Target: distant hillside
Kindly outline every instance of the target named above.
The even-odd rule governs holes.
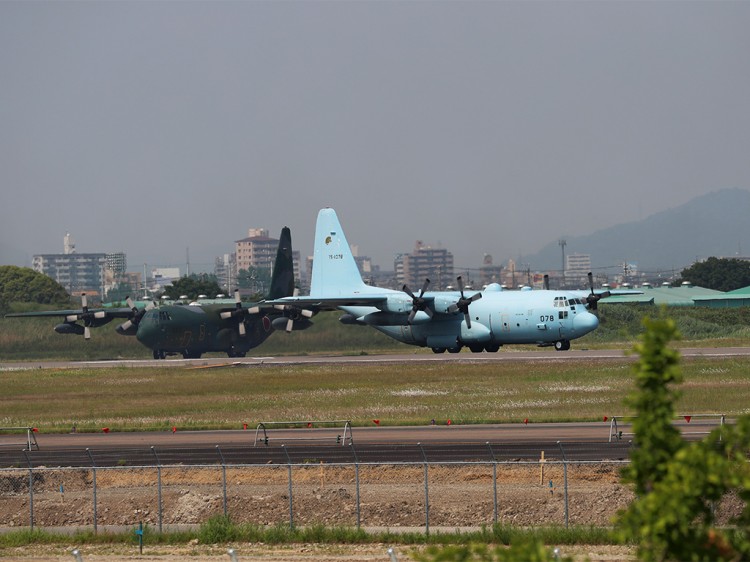
[[[698,259],[703,259],[711,256],[728,257],[737,255],[739,245],[745,255],[750,254],[750,191],[737,188],[720,190],[694,199],[681,206],[652,215],[644,220],[620,225],[598,231],[590,235],[577,237],[567,237],[566,254],[575,253],[590,254],[593,269],[619,265],[624,262],[635,263],[641,271],[680,271]],[[559,270],[561,263],[561,250],[556,239],[536,254],[523,258],[535,270]]]

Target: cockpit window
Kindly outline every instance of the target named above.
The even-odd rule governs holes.
[[[172,319],[167,311],[159,311],[159,320],[163,322],[165,321],[169,321]]]
[[[561,297],[555,297],[553,306],[556,308],[565,308],[569,306],[569,302],[567,298],[565,297],[559,296]]]

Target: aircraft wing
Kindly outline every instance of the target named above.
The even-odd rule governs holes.
[[[40,311],[20,313],[12,313],[4,315],[6,318],[15,317],[65,317],[77,315],[82,315],[86,313],[91,314],[99,314],[103,317],[118,318],[128,318],[132,313],[132,309],[128,308],[99,308],[83,310],[82,307],[78,309]]]
[[[309,296],[287,297],[279,299],[267,301],[263,301],[259,306],[269,305],[272,307],[279,305],[291,305],[319,310],[334,310],[344,306],[371,306],[377,308],[381,308],[387,301],[386,295],[349,295],[351,296],[331,297],[313,297]]]

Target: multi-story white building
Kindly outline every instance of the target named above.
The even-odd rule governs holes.
[[[61,285],[72,295],[78,295],[82,293],[102,295],[104,290],[105,279],[106,253],[77,253],[73,252],[68,254],[41,254],[33,256],[32,267],[35,271],[39,272],[55,280]]]
[[[579,284],[586,281],[588,272],[592,271],[591,264],[591,258],[590,254],[582,254],[574,253],[572,254],[566,255],[566,266],[564,274],[566,284]]]
[[[248,230],[248,237],[235,241],[235,255],[236,269],[234,273],[235,278],[239,270],[248,269],[251,267],[267,269],[272,271],[275,261],[279,243],[279,239],[269,237],[268,230],[260,228],[252,228]],[[300,279],[300,255],[298,251],[293,250],[294,278]]]

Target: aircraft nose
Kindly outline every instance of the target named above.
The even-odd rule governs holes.
[[[598,327],[599,321],[597,316],[589,312],[584,312],[577,315],[576,316],[573,323],[574,329],[577,335],[582,335],[592,331]]]
[[[150,347],[153,345],[155,338],[155,331],[152,327],[145,325],[142,322],[138,327],[136,334],[136,339],[145,346]]]

